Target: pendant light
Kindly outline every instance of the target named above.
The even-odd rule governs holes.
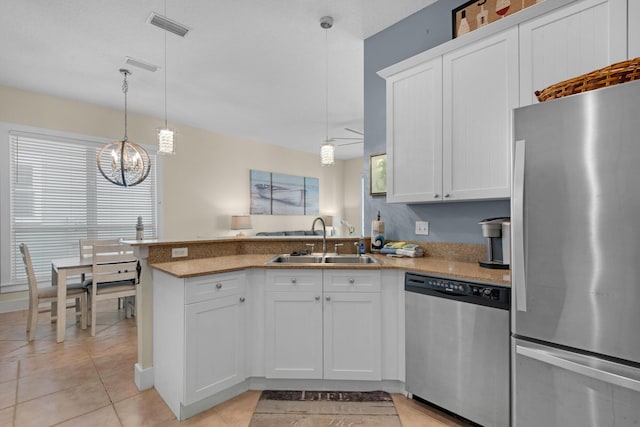
[[[112,183],[120,186],[129,187],[134,186],[144,181],[147,177],[150,171],[150,158],[146,150],[138,144],[128,141],[127,132],[127,97],[128,87],[127,76],[132,73],[125,69],[119,69],[120,73],[125,77],[122,86],[122,90],[124,94],[124,124],[125,130],[123,140],[109,143],[104,146],[97,155],[97,166],[103,176]]]
[[[329,113],[328,109],[329,91],[329,57],[328,53],[329,49],[328,36],[328,30],[332,28],[334,19],[330,16],[325,16],[320,19],[320,24],[321,28],[325,29],[326,51],[326,76],[325,99],[325,141],[321,146],[320,154],[322,167],[334,165],[335,162],[334,157],[335,147],[329,138]]]
[[[157,128],[158,146],[158,152],[162,154],[175,154],[175,135],[173,130],[169,129],[167,123],[167,29],[163,27],[164,31],[164,115],[165,117],[164,128]],[[166,0],[164,1],[164,14],[166,17]]]

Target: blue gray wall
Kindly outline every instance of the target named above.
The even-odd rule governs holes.
[[[451,11],[468,0],[441,0],[365,40],[364,45],[364,129],[366,137],[364,151],[366,192],[364,201],[365,235],[370,235],[370,224],[379,210],[385,223],[385,236],[387,240],[411,240],[441,242],[472,243],[484,243],[478,221],[485,218],[501,216],[509,216],[509,201],[505,200],[496,201],[429,204],[387,204],[384,196],[369,196],[369,155],[386,151],[386,90],[385,81],[375,73],[386,67],[443,43],[451,39]],[[417,220],[429,221],[430,231],[429,236],[415,236],[415,224]],[[422,171],[416,170],[415,175],[418,180]]]

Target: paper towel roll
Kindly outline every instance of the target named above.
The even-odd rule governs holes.
[[[385,244],[384,233],[384,222],[379,220],[372,221],[371,234],[371,251],[374,252],[380,251]]]

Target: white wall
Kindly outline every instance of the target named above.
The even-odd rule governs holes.
[[[360,187],[359,176],[362,172],[362,160],[350,161],[337,161],[335,167],[320,167],[319,154],[312,154],[170,123],[177,131],[176,155],[162,157],[161,192],[161,237],[169,239],[189,239],[233,235],[229,229],[230,215],[250,213],[249,170],[255,169],[287,174],[320,178],[320,213],[347,217],[352,224],[359,225]],[[123,112],[76,101],[29,92],[0,85],[0,122],[5,122],[116,140],[123,137]],[[261,231],[278,230],[310,229],[313,216],[252,216],[253,230],[249,230],[248,235]],[[128,113],[128,138],[140,144],[155,145],[155,129],[163,124],[163,120]]]

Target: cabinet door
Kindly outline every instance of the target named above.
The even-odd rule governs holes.
[[[240,295],[235,295],[186,305],[185,320],[186,354],[185,391],[184,404],[191,404],[223,390],[244,380],[244,341],[245,325],[243,309],[244,305],[244,297]]]
[[[450,201],[501,198],[508,198],[510,194],[510,162],[511,112],[518,104],[518,37],[516,27],[443,55],[443,200]]]
[[[431,201],[440,196],[442,185],[442,77],[442,59],[438,57],[428,62],[397,74],[387,79],[387,201],[403,203]]]
[[[324,295],[324,379],[359,380],[381,380],[381,326],[380,293],[355,292],[351,293],[332,292]]]
[[[266,378],[290,378],[321,379],[323,374],[322,359],[322,305],[321,292],[266,292],[265,350]]]
[[[520,25],[520,106],[529,105],[538,102],[534,92],[545,88],[551,85],[609,65],[627,58],[627,39],[626,0],[586,0],[573,3],[563,8],[553,11]],[[630,5],[638,0],[630,0]]]

